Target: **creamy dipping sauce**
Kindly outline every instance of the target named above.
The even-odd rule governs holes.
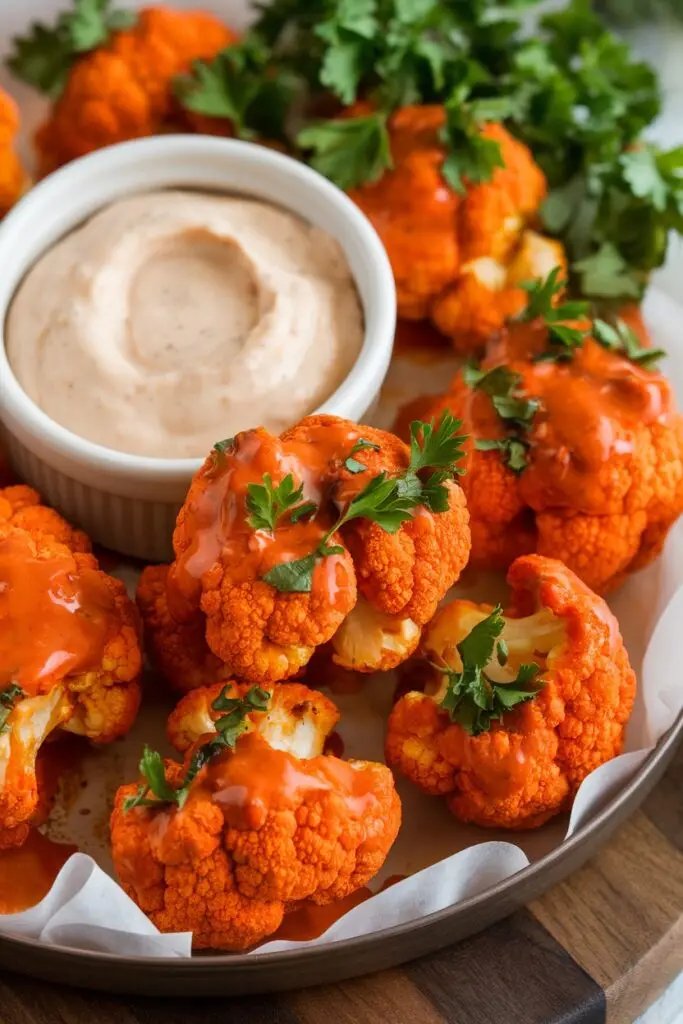
[[[216,441],[257,424],[277,433],[317,408],[347,376],[359,353],[364,335],[362,307],[342,247],[328,235],[281,208],[257,200],[174,191],[159,191],[116,201],[45,253],[28,273],[12,302],[6,325],[7,354],[17,379],[32,400],[52,419],[82,437],[118,451],[165,458],[203,457]]]

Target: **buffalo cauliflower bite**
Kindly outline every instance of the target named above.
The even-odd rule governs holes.
[[[30,487],[23,485],[13,485],[0,490],[0,538],[4,537],[7,533],[16,528],[24,529],[35,538],[39,537],[46,540],[53,540],[68,547],[73,552],[88,553],[90,549],[90,541],[82,531],[73,528],[56,511],[41,504],[39,494]]]
[[[590,772],[621,752],[625,729],[634,702],[636,683],[617,623],[606,604],[560,562],[533,554],[518,559],[511,567],[507,578],[512,588],[512,608],[504,619],[489,607],[456,600],[439,612],[427,630],[422,649],[430,664],[439,667],[433,695],[411,692],[400,699],[390,715],[386,745],[387,761],[427,793],[447,796],[450,811],[461,820],[487,827],[534,828],[568,807],[581,782]],[[473,663],[472,631],[477,626],[489,635],[488,648],[476,639],[481,657]],[[535,664],[537,676],[527,667]]]
[[[462,197],[449,187],[441,173],[446,151],[439,137],[446,120],[443,106],[407,106],[393,115],[389,124],[393,166],[378,182],[358,188],[349,194],[375,225],[389,254],[397,284],[399,316],[412,320],[431,319],[460,352],[476,351],[511,316],[525,307],[525,293],[519,286],[522,281],[543,276],[555,265],[566,266],[562,246],[527,229],[546,195],[546,183],[529,150],[497,123],[482,127],[482,135],[499,144],[505,166],[496,168],[489,182],[470,186]]]
[[[683,511],[683,420],[676,410],[670,384],[660,373],[632,361],[624,353],[608,350],[590,337],[564,361],[537,360],[550,351],[547,329],[540,323],[511,325],[490,348],[481,370],[508,374],[500,380],[516,383],[513,396],[539,403],[525,430],[509,429],[486,389],[468,379],[468,370],[458,372],[447,394],[436,397],[423,415],[436,416],[446,410],[461,418],[469,436],[463,483],[471,518],[472,564],[485,568],[506,568],[514,558],[529,552],[560,558],[593,589],[604,593],[657,556],[672,525]],[[525,451],[521,464],[514,465],[505,444],[516,435]]]
[[[187,689],[226,677],[266,683],[293,677],[302,670],[318,647],[331,642],[333,659],[344,667],[367,672],[391,668],[407,658],[416,647],[421,630],[466,563],[469,551],[468,515],[462,492],[453,480],[461,442],[450,419],[431,435],[427,453],[423,434],[409,447],[388,433],[325,415],[307,418],[278,438],[261,429],[245,432],[213,451],[192,483],[174,535],[175,561],[164,581],[164,569],[147,570],[138,597],[148,635],[161,667],[176,688]]]
[[[70,69],[64,89],[52,108],[49,118],[39,129],[36,136],[40,173],[45,175],[67,162],[108,145],[156,134],[171,122],[176,108],[172,88],[174,77],[188,71],[195,60],[213,58],[225,47],[236,41],[237,36],[212,14],[200,11],[178,11],[162,5],[143,9],[131,28],[113,33],[109,42],[78,58]]]
[[[151,761],[161,768],[162,760],[147,749],[141,763],[145,784],[122,787],[117,794],[111,825],[113,859],[122,886],[161,931],[192,931],[194,948],[243,950],[276,933],[286,912],[308,902],[326,905],[363,887],[380,869],[399,830],[401,810],[390,770],[384,765],[361,761],[343,761],[320,751],[339,714],[327,698],[298,684],[274,685],[272,692],[228,686],[187,694],[170,720],[168,730],[182,749],[212,720],[213,732],[188,749],[184,766],[166,762],[164,780],[144,772]]]
[[[5,215],[17,201],[24,190],[26,183],[26,176],[15,150],[15,141],[19,131],[19,111],[14,101],[4,90],[0,89],[0,217]]]
[[[139,678],[141,662],[136,611],[122,584],[101,571],[92,555],[75,552],[53,540],[15,528],[0,539],[0,848],[23,844],[39,805],[36,758],[43,743],[57,729],[88,738],[95,743],[109,743],[126,733],[135,719],[140,701]]]

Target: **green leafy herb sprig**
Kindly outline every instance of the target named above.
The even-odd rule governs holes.
[[[287,474],[278,485],[273,485],[271,475],[266,473],[261,484],[249,484],[246,504],[247,514],[247,523],[255,530],[263,530],[274,532],[279,521],[287,514],[291,524],[317,512],[317,506],[313,501],[303,501],[304,483],[295,488],[292,474]]]
[[[271,694],[257,686],[253,686],[244,697],[233,698],[229,696],[229,688],[227,684],[212,704],[213,711],[226,712],[213,723],[217,733],[196,749],[190,761],[184,778],[178,788],[170,785],[166,779],[163,759],[159,753],[145,746],[139,766],[140,773],[145,781],[141,783],[135,795],[126,799],[123,808],[126,813],[137,807],[155,807],[170,803],[182,808],[188,797],[192,783],[202,769],[217,755],[227,750],[234,750],[238,739],[249,727],[249,715],[253,712],[264,712],[268,710]]]
[[[499,604],[487,618],[478,623],[457,646],[463,666],[461,672],[444,664],[429,663],[446,677],[447,683],[441,706],[449,715],[452,722],[461,725],[468,735],[475,736],[489,730],[494,721],[500,721],[506,712],[534,698],[543,688],[544,682],[535,683],[541,671],[536,663],[523,664],[514,680],[507,684],[497,683],[490,679],[485,670],[495,654],[500,665],[507,662],[507,649],[501,636],[506,624]]]
[[[14,708],[15,704],[25,696],[24,691],[16,684],[11,684],[0,692],[0,735],[6,732],[8,728],[7,722]]]
[[[112,8],[112,0],[73,0],[72,10],[60,14],[52,27],[39,23],[33,23],[25,36],[14,37],[13,49],[7,61],[8,66],[15,75],[53,99],[59,96],[65,85],[70,68],[78,57],[106,43],[113,32],[132,27],[138,18],[135,11]]]
[[[531,323],[540,319],[547,329],[550,346],[549,350],[536,357],[542,360],[563,361],[571,358],[575,349],[582,346],[590,331],[590,323],[583,327],[572,326],[568,321],[587,317],[590,310],[590,303],[580,300],[561,302],[555,301],[566,287],[566,281],[560,279],[561,267],[555,267],[545,279],[521,283],[521,287],[528,293],[527,305],[517,318],[519,322]]]
[[[478,450],[485,451],[495,450],[500,451],[507,466],[518,475],[526,468],[528,461],[527,456],[529,447],[528,434],[540,404],[537,399],[525,396],[520,390],[522,379],[519,374],[502,365],[487,371],[481,369],[474,364],[468,364],[463,371],[464,381],[469,387],[483,392],[489,396],[494,407],[506,430],[506,437],[497,439],[476,439],[475,446]]]
[[[593,335],[598,342],[606,348],[624,355],[635,364],[647,369],[654,369],[658,361],[666,356],[666,352],[662,349],[655,349],[642,345],[636,334],[622,318],[616,317],[613,323],[598,318],[593,321]]]
[[[385,471],[374,477],[340,514],[336,521],[325,533],[315,550],[305,557],[277,564],[264,574],[263,579],[281,592],[307,593],[311,591],[315,567],[321,558],[344,553],[345,549],[339,544],[330,545],[330,539],[350,521],[362,518],[375,522],[389,533],[396,532],[412,515],[416,506],[425,505],[437,514],[448,509],[448,490],[445,482],[463,471],[458,464],[464,456],[463,447],[466,436],[458,433],[462,423],[445,411],[436,425],[417,421],[411,424],[411,445],[409,466],[401,475],[391,478]],[[349,457],[358,452],[360,442],[356,442]],[[429,470],[429,475],[423,480],[420,474]],[[364,447],[373,447],[364,441]]]

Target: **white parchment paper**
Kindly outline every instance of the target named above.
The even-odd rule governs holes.
[[[260,947],[252,955],[315,944],[335,942],[414,920],[480,893],[539,859],[587,822],[633,776],[683,708],[683,673],[680,666],[680,631],[683,620],[683,526],[680,522],[669,538],[661,560],[628,581],[610,602],[619,622],[640,684],[635,709],[628,729],[625,754],[589,775],[578,792],[570,817],[559,818],[532,833],[496,833],[460,824],[450,815],[442,799],[426,797],[403,779],[396,780],[403,803],[404,824],[385,866],[372,885],[377,890],[389,875],[408,876],[350,911],[318,939],[305,943],[275,940]],[[189,957],[191,950],[190,934],[161,935],[113,880],[106,822],[117,785],[137,778],[137,764],[144,741],[165,750],[165,720],[173,700],[159,693],[147,701],[135,727],[126,740],[102,751],[87,753],[75,774],[66,778],[47,830],[52,839],[77,843],[81,852],[68,859],[46,899],[27,912],[0,917],[0,933],[30,938],[70,948],[149,957]],[[360,694],[332,695],[342,710],[341,732],[347,756],[382,760],[385,724],[396,684],[391,675],[371,678]],[[673,381],[680,407],[683,403],[683,307],[671,294],[671,281],[680,280],[683,263],[680,246],[675,247],[677,267],[668,266],[650,290],[645,313],[658,345],[670,352],[664,367]],[[390,426],[398,404],[418,394],[440,391],[455,369],[453,357],[416,364],[400,357],[392,367],[376,418],[377,425]],[[50,19],[62,0],[24,0],[20,3],[0,3],[0,53],[10,37],[34,18]],[[246,5],[238,0],[184,0],[175,6],[212,9],[243,25]],[[490,599],[505,595],[501,579],[479,577],[475,588],[456,587],[457,594]],[[27,132],[41,115],[42,105],[28,90],[9,82],[24,108]],[[133,571],[121,572],[134,585]]]

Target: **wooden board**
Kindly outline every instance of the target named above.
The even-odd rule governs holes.
[[[275,996],[202,1000],[198,991],[196,1000],[113,997],[71,990],[8,974],[0,978],[0,1024],[224,1024],[316,1024],[329,1021],[338,1024],[577,1024],[630,1024],[653,1002],[683,968],[683,752],[681,747],[667,772],[641,808],[585,867],[526,908],[469,940],[400,968],[337,984]]]

